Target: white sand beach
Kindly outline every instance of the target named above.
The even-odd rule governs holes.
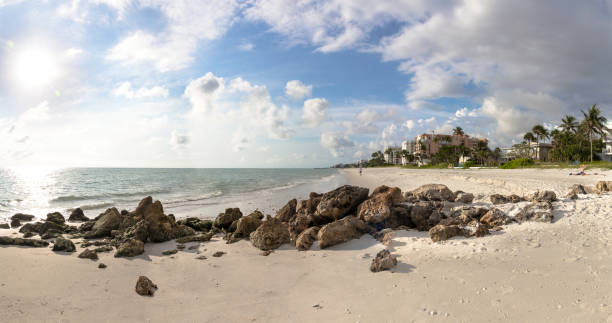
[[[553,223],[510,224],[502,231],[480,238],[455,238],[434,244],[426,232],[396,230],[390,249],[400,262],[393,270],[373,273],[368,270],[372,257],[385,247],[368,235],[321,251],[315,244],[311,250],[300,252],[287,244],[265,257],[246,240],[228,245],[218,236],[191,251],[187,248],[198,244],[189,242],[186,249],[171,256],[163,256],[161,251],[177,248],[173,241],[158,244],[146,243],[144,255],[131,258],[114,258],[112,253],[101,253],[98,261],[77,258],[77,254],[54,253],[48,248],[31,248],[0,246],[0,322],[367,322],[612,322],[612,195],[581,195],[577,201],[562,198],[555,205]],[[366,169],[362,177],[355,168],[343,171],[350,183],[372,189],[380,185],[397,186],[406,191],[428,183],[442,183],[451,189],[475,193],[475,204],[489,205],[488,195],[494,193],[523,195],[538,189],[554,190],[561,198],[574,183],[593,185],[599,180],[612,180],[612,171],[599,171],[600,175],[568,176],[569,170],[526,169],[522,170],[479,169],[467,170],[414,170],[393,168]],[[134,292],[134,286],[139,275],[148,276],[159,288],[153,297],[141,297]],[[516,205],[503,205],[504,211],[512,213]],[[13,235],[14,230],[0,230],[0,235]],[[227,252],[221,257],[211,257],[217,251]],[[99,270],[98,263],[107,264],[107,268]],[[194,259],[201,255],[207,256],[205,260]]]

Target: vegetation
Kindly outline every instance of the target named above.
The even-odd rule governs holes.
[[[535,164],[534,160],[527,158],[518,158],[506,163],[499,168],[506,169],[510,169],[523,168],[527,167],[532,166]]]

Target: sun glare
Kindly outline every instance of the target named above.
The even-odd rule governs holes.
[[[47,85],[56,77],[58,72],[57,67],[57,63],[52,53],[43,49],[31,48],[17,54],[13,67],[14,77],[19,86],[25,88],[35,88]]]

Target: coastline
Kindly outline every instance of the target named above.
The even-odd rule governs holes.
[[[504,230],[478,239],[457,238],[433,244],[426,232],[397,230],[389,247],[398,257],[399,265],[390,272],[371,273],[368,269],[372,256],[385,247],[369,235],[323,250],[314,245],[311,250],[299,252],[287,244],[265,257],[246,240],[229,245],[218,236],[200,245],[196,252],[187,248],[197,243],[188,243],[186,249],[172,256],[162,256],[162,251],[175,248],[176,242],[146,243],[144,254],[133,258],[114,258],[111,253],[102,253],[98,261],[77,258],[75,254],[54,253],[46,248],[0,247],[0,316],[9,321],[106,321],[249,322],[393,322],[416,321],[473,322],[498,321],[568,321],[575,322],[612,320],[612,283],[608,280],[612,275],[612,195],[586,196],[574,201],[557,202],[553,224],[529,223],[508,225]],[[349,183],[372,189],[382,184],[397,186],[406,191],[426,183],[442,183],[454,190],[462,190],[483,196],[474,202],[484,204],[487,194],[530,191],[542,188],[552,189],[562,197],[571,183],[593,184],[596,178],[567,176],[560,172],[527,172],[523,171],[367,169],[360,178],[356,169],[341,170]],[[153,298],[141,297],[134,293],[133,286],[138,275],[146,275],[160,287]],[[219,258],[211,257],[216,250],[228,253]],[[196,261],[197,251],[209,258]],[[0,235],[12,235],[13,230],[0,230]],[[612,173],[608,171],[601,176],[611,180]],[[105,269],[96,268],[100,262],[109,266]]]

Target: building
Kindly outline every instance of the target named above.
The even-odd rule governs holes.
[[[416,149],[416,142],[414,141],[404,141],[402,144],[402,150],[406,153],[402,153],[401,160],[401,165],[405,165],[409,164],[414,161],[414,158],[410,158],[410,156],[414,156]]]
[[[602,149],[601,158],[603,161],[607,161],[612,162],[612,138],[604,138],[603,140],[603,144],[604,144]]]
[[[553,148],[552,144],[548,143],[541,143],[531,142],[531,143],[520,145],[515,145],[512,147],[506,148],[502,148],[501,162],[504,163],[514,159],[521,158],[528,158],[541,161],[549,161],[549,153]]]
[[[402,164],[402,148],[398,146],[394,146],[396,147],[389,147],[385,149],[384,154],[384,158],[385,162],[391,164],[395,165],[399,165]]]
[[[475,148],[480,141],[488,142],[487,139],[481,138],[471,137],[465,134],[461,135],[431,134],[421,134],[415,138],[415,155],[424,156],[431,156],[437,154],[442,146],[464,146],[471,149]]]

